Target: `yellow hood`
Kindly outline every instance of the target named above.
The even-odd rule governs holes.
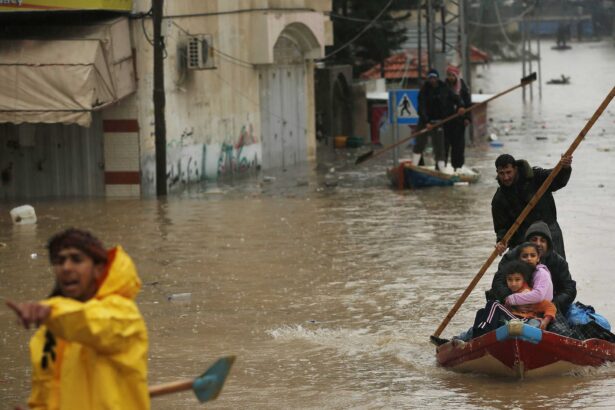
[[[107,269],[100,282],[98,290],[95,297],[97,299],[102,299],[110,295],[115,294],[134,300],[141,287],[141,282],[138,276],[136,268],[130,256],[125,252],[120,245],[108,251],[108,261]]]

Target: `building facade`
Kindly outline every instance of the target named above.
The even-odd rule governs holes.
[[[0,87],[0,146],[10,148],[0,150],[0,199],[60,196],[134,196],[155,194],[156,174],[153,94],[153,33],[150,0],[101,2],[82,2],[95,9],[36,11],[24,10],[16,1],[11,7],[0,6],[0,17],[15,22],[15,14],[28,15],[8,29],[10,40],[0,42],[0,58],[12,64],[0,66],[0,76],[10,84],[32,82],[25,94],[22,87]],[[327,15],[331,1],[305,0],[301,1],[223,0],[202,2],[174,0],[165,2],[163,19],[167,172],[167,186],[171,192],[191,183],[270,168],[283,168],[316,158],[314,83],[314,60],[324,56],[324,47],[332,42],[330,24]],[[41,4],[60,6],[64,3],[40,0]]]

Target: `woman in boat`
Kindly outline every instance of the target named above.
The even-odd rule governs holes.
[[[576,296],[576,283],[571,277],[569,270],[568,264],[565,259],[552,249],[552,241],[550,229],[545,222],[537,221],[530,226],[526,232],[525,240],[536,244],[539,251],[540,262],[546,266],[550,273],[553,286],[553,300],[559,312],[566,313]],[[504,303],[507,296],[512,295],[506,284],[505,278],[501,271],[502,266],[513,260],[518,259],[519,255],[520,245],[504,254],[498,266],[498,270],[495,275],[492,282],[492,288],[486,292],[487,300],[497,300]]]

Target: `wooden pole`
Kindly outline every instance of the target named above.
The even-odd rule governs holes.
[[[153,41],[154,45],[154,60],[153,64],[154,77],[153,96],[154,110],[155,132],[156,170],[156,190],[157,196],[165,196],[167,193],[166,168],[166,132],[165,109],[164,72],[163,62],[164,44],[164,39],[161,34],[161,30],[164,0],[152,0],[152,17],[154,37]]]
[[[150,387],[149,392],[150,397],[155,397],[163,395],[192,389],[194,381],[194,379],[187,379],[163,384]]]
[[[511,237],[515,234],[519,227],[549,187],[554,179],[562,168],[561,159],[540,187],[502,239],[501,242],[507,243]],[[469,295],[491,264],[497,255],[497,251],[495,248],[489,257],[463,293],[449,312],[435,332],[433,336],[439,337],[445,328]],[[587,133],[601,115],[615,95],[615,86],[610,92],[579,134],[568,149],[562,156],[571,156],[572,154],[584,138]]]

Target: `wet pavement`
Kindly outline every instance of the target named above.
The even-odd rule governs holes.
[[[48,237],[64,227],[77,226],[92,230],[108,245],[122,244],[137,264],[144,286],[138,302],[149,327],[151,384],[196,376],[219,356],[234,353],[238,358],[221,396],[209,408],[448,408],[609,408],[615,405],[615,367],[611,366],[558,377],[523,382],[454,373],[437,367],[429,337],[492,251],[494,241],[489,204],[496,187],[493,160],[505,151],[539,166],[552,168],[615,83],[615,47],[612,42],[573,44],[573,50],[558,52],[543,44],[543,81],[565,74],[571,77],[571,85],[543,85],[543,96],[523,104],[519,90],[495,102],[489,107],[490,128],[504,147],[477,146],[468,149],[466,164],[480,170],[482,178],[476,185],[403,192],[390,190],[385,177],[386,157],[354,168],[352,154],[340,152],[314,169],[308,167],[235,183],[194,187],[167,199],[34,201],[39,221],[35,226],[12,226],[7,211],[20,203],[0,203],[0,297],[19,300],[40,299],[52,288],[44,244]],[[615,322],[612,269],[615,264],[615,246],[611,241],[615,219],[615,106],[613,102],[574,154],[573,173],[569,185],[555,195],[571,272],[578,285],[578,297]],[[29,389],[28,332],[16,326],[8,309],[0,309],[0,398],[11,405],[25,401]],[[474,87],[493,94],[516,84],[522,75],[519,63],[496,63],[478,69]],[[492,267],[443,333],[447,338],[467,328],[482,303],[494,271]],[[186,393],[153,401],[154,409],[193,409],[198,403]]]

